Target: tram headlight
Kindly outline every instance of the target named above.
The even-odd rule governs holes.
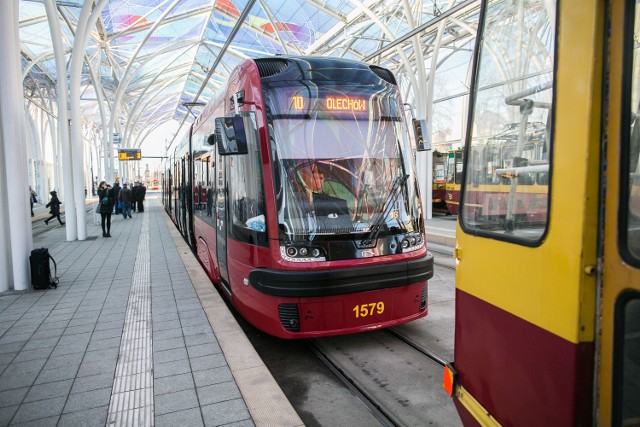
[[[291,262],[312,262],[327,261],[324,252],[321,248],[310,246],[289,245],[280,247],[281,255],[284,260]]]
[[[291,257],[295,257],[298,253],[298,251],[296,247],[290,246],[286,248],[286,254]]]
[[[418,233],[412,233],[404,237],[400,244],[401,248],[403,252],[409,252],[418,250],[424,246],[424,239],[421,233],[417,232]]]

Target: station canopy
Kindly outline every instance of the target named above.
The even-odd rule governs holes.
[[[101,99],[109,116],[116,101],[119,123],[128,123],[130,135],[136,135],[138,146],[151,130],[172,119],[182,124],[192,122],[202,108],[199,104],[209,101],[223,85],[232,70],[245,59],[273,55],[308,55],[331,56],[362,60],[389,68],[397,73],[416,73],[407,64],[407,60],[415,65],[418,57],[413,49],[418,45],[426,56],[434,45],[435,25],[441,16],[456,14],[458,19],[447,21],[446,44],[454,51],[474,37],[462,22],[477,18],[477,1],[431,0],[88,0],[94,9],[102,7],[96,23],[91,27],[83,67],[81,89],[82,116],[102,128],[98,105]],[[21,59],[26,100],[47,107],[54,96],[58,74],[44,0],[19,0]],[[58,12],[58,22],[68,64],[84,0],[52,0]],[[422,28],[433,28],[419,33],[419,43],[409,35]]]

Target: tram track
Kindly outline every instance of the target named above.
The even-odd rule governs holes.
[[[443,367],[445,366],[447,362],[445,358],[419,344],[411,339],[405,335],[399,332],[394,328],[383,329],[384,332],[393,336],[399,340],[403,342],[412,348],[419,353],[425,356],[438,364]]]
[[[356,381],[345,372],[324,353],[314,340],[309,340],[307,343],[312,354],[319,359],[348,390],[362,402],[376,420],[383,426],[394,427],[400,425],[392,414],[390,414],[365,391],[358,385]]]
[[[371,413],[374,418],[383,426],[398,426],[426,424],[433,415],[432,410],[446,411],[452,409],[447,407],[445,394],[439,395],[442,368],[446,362],[443,357],[414,341],[394,328],[354,335],[356,342],[352,343],[343,337],[327,338],[309,340],[308,345],[311,351]],[[437,418],[442,420],[440,413]]]

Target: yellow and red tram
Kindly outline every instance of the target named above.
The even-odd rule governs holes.
[[[454,361],[445,368],[445,387],[452,396],[464,425],[570,426],[575,425],[640,425],[640,121],[640,0],[484,0],[482,4],[474,65],[465,149],[459,155],[462,172],[456,248],[456,316]],[[510,125],[512,135],[500,144],[512,144],[497,167],[485,153]],[[501,207],[498,221],[478,221],[479,208],[492,203]],[[496,192],[478,173],[499,179],[500,192]]]
[[[446,164],[448,156],[448,153],[435,150],[433,151],[432,196],[432,210],[450,215],[446,202]]]

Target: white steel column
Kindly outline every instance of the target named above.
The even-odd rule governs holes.
[[[425,219],[432,219],[432,196],[433,180],[432,149],[425,152],[416,151],[416,164],[422,204],[422,211]],[[427,88],[423,86],[426,84],[425,67],[423,53],[420,44],[420,35],[418,34],[411,38],[416,60],[417,86],[414,87],[414,98],[416,106],[416,119],[426,119],[426,96]],[[413,17],[411,9],[408,0],[403,0],[404,13],[412,30],[417,27]],[[431,139],[431,128],[426,129],[426,135]]]
[[[87,236],[86,211],[84,193],[84,145],[82,139],[82,127],[80,111],[80,89],[82,66],[85,54],[87,42],[90,34],[89,30],[96,22],[107,0],[101,0],[92,10],[93,2],[85,2],[77,25],[70,65],[70,103],[72,160],[73,174],[73,194],[74,202],[71,207],[75,208],[77,222],[77,240],[86,240]]]
[[[18,0],[5,1],[0,16],[0,50],[4,57],[0,64],[0,141],[2,148],[0,152],[4,173],[0,178],[1,201],[0,206],[2,217],[9,219],[0,223],[2,242],[0,251],[2,274],[0,281],[0,291],[8,289],[13,285],[14,290],[23,290],[30,287],[29,264],[29,254],[32,247],[32,234],[28,195],[26,144],[23,127],[25,110],[19,61],[19,37]]]
[[[70,136],[72,180],[73,188],[68,192],[74,198],[68,202],[67,211],[73,210],[76,221],[73,225],[76,231],[77,240],[86,240],[87,235],[86,228],[86,217],[84,199],[81,195],[82,176],[83,170],[82,165],[78,163],[83,161],[82,127],[80,112],[80,89],[82,65],[84,59],[87,35],[86,29],[93,2],[85,2],[81,12],[76,30],[70,62],[70,73],[69,86],[70,100],[69,104],[70,128]],[[67,228],[71,228],[68,223]]]
[[[45,7],[50,30],[56,65],[58,101],[58,141],[52,141],[54,149],[54,167],[58,168],[56,171],[56,183],[59,183],[57,171],[62,170],[63,191],[65,207],[66,235],[67,241],[77,240],[77,220],[73,205],[73,181],[71,149],[69,138],[68,107],[68,95],[67,76],[64,50],[62,46],[62,38],[59,26],[59,16],[53,0],[45,0]],[[56,146],[60,147],[60,162],[55,162]]]
[[[437,71],[439,50],[441,45],[443,34],[445,30],[448,19],[444,19],[439,23],[437,34],[432,53],[430,69],[430,74],[428,79],[427,100],[426,105],[427,135],[432,139],[433,119],[433,93],[435,80]],[[432,183],[433,163],[432,157],[433,155],[432,151],[429,151],[427,157],[427,164],[430,187],[429,195],[431,196]],[[447,9],[451,9],[454,3],[454,0],[449,0],[447,7]],[[428,201],[430,206],[429,213],[430,211],[429,218],[431,218],[431,212],[432,202],[430,197]]]

